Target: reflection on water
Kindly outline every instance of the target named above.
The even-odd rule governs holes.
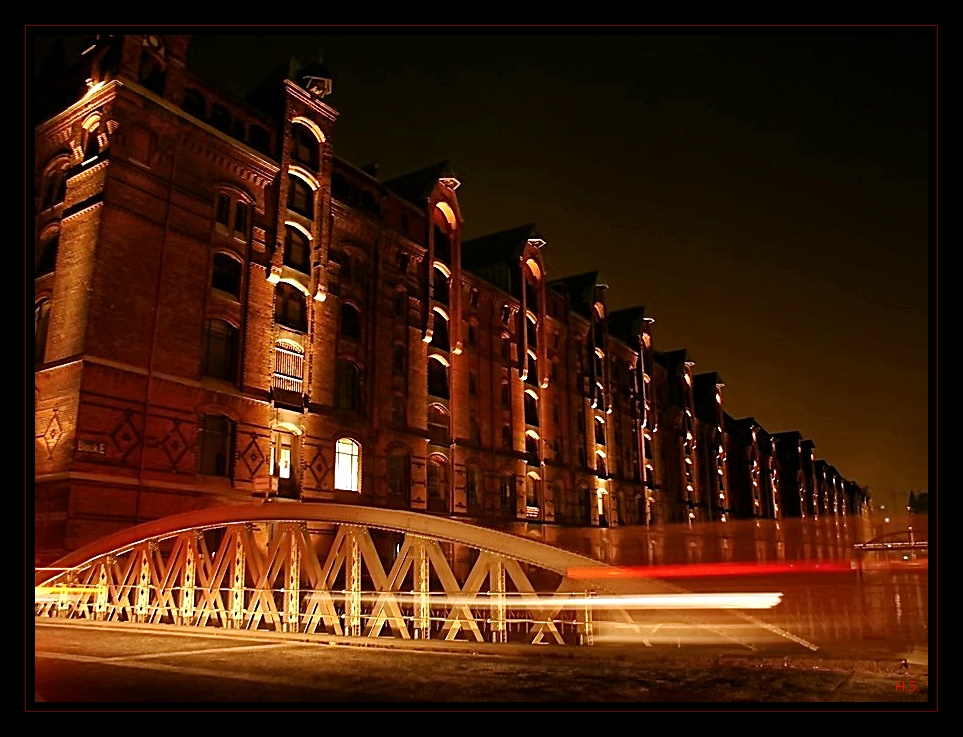
[[[646,567],[689,565],[700,575],[684,578],[673,577],[672,583],[692,591],[781,591],[784,595],[779,606],[753,616],[822,646],[842,644],[907,652],[927,647],[929,631],[928,590],[928,551],[915,549],[856,553],[854,544],[869,541],[907,527],[912,520],[915,540],[928,540],[925,517],[884,525],[852,517],[831,517],[814,520],[754,520],[646,528],[542,529],[543,541],[618,567],[637,565],[642,576]],[[717,567],[702,564],[786,562],[786,573],[746,574],[744,565],[732,567],[736,575],[717,575]],[[791,571],[793,561],[836,563],[828,572],[813,571],[814,565],[800,566],[800,572]]]

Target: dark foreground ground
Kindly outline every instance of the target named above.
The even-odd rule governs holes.
[[[26,681],[26,711],[35,713],[70,710],[171,710],[407,711],[416,710],[511,711],[668,710],[832,710],[916,712],[937,712],[936,694],[930,690],[928,651],[916,649],[912,653],[824,651],[813,652],[792,643],[755,650],[715,647],[617,645],[569,646],[496,645],[461,642],[364,641],[326,636],[252,632],[213,635],[200,629],[169,627],[162,632],[133,624],[45,620],[32,623],[33,670]]]

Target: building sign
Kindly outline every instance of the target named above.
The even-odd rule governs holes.
[[[101,442],[94,442],[78,439],[78,451],[80,452],[97,454],[102,455],[106,455],[106,444]]]

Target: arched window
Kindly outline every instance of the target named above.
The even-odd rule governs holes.
[[[502,472],[499,478],[499,487],[500,505],[503,510],[514,511],[515,484],[514,474],[507,472]]]
[[[532,465],[537,465],[540,463],[539,444],[539,440],[538,436],[530,432],[525,435],[525,442],[527,462]]]
[[[541,492],[541,480],[537,474],[533,473],[529,473],[526,477],[526,506],[530,508],[537,508],[540,506]]]
[[[159,95],[163,94],[164,89],[166,62],[166,50],[161,39],[153,35],[149,35],[144,38],[142,46],[138,77],[141,84],[151,91]]]
[[[448,351],[450,347],[448,320],[446,316],[440,312],[436,310],[434,314],[433,331],[431,345],[440,350]]]
[[[210,319],[205,322],[205,330],[202,372],[204,376],[235,382],[237,374],[238,336],[237,328],[222,319]]]
[[[288,225],[285,232],[285,244],[283,258],[285,265],[304,273],[309,273],[310,242],[307,236],[298,228]]]
[[[213,262],[211,287],[236,297],[240,297],[242,267],[240,261],[227,253],[214,253]]]
[[[292,126],[292,144],[291,151],[292,159],[314,172],[319,169],[319,154],[320,144],[313,131],[303,124],[298,123]]]
[[[447,410],[439,404],[433,404],[428,407],[427,419],[429,436],[429,442],[439,445],[450,445],[450,416]]]
[[[300,332],[307,332],[307,318],[305,296],[301,291],[291,284],[282,282],[277,285],[275,299],[275,321],[279,324]]]
[[[45,350],[48,330],[50,309],[50,301],[45,299],[35,304],[35,336],[34,340],[35,354],[35,367],[39,367],[44,361]]]
[[[434,254],[436,258],[446,263],[451,263],[451,244],[450,233],[446,222],[445,227],[435,224],[434,229]]]
[[[607,477],[607,471],[605,455],[599,450],[596,454],[596,471],[598,476],[603,478]]]
[[[428,360],[428,393],[433,396],[447,399],[449,396],[448,365],[436,356],[430,356]]]
[[[599,416],[595,416],[595,441],[597,445],[606,445],[605,422],[604,418]]]
[[[429,457],[427,465],[427,479],[428,495],[429,505],[433,502],[445,504],[448,499],[449,467],[447,458],[439,455],[433,455]]]
[[[314,200],[313,191],[306,181],[293,174],[289,176],[289,186],[287,207],[291,210],[309,219],[313,220],[314,216]]]
[[[200,417],[198,448],[198,471],[202,474],[231,477],[233,454],[234,422],[226,416],[214,414],[207,414]]]
[[[81,142],[83,153],[84,164],[100,155],[100,142],[99,137],[101,126],[101,122],[98,116],[87,121],[83,126]]]
[[[392,449],[388,456],[387,480],[389,496],[403,499],[407,502],[410,498],[410,457],[407,451],[402,449]]]
[[[449,276],[437,267],[433,269],[433,294],[435,301],[448,306],[450,300],[449,289]]]
[[[35,277],[40,277],[54,272],[59,245],[59,230],[56,230],[44,236],[41,247],[39,257],[36,263],[35,273]]]
[[[534,393],[529,390],[524,393],[524,408],[525,424],[532,426],[539,426],[538,402]]]
[[[342,438],[337,441],[335,449],[335,488],[341,490],[361,492],[361,485],[360,444],[349,438]]]
[[[481,479],[481,472],[477,464],[469,462],[466,466],[466,503],[468,507],[474,507],[478,506],[481,500],[481,491],[480,487]]]
[[[69,160],[68,156],[62,156],[48,167],[44,176],[41,203],[41,210],[45,210],[63,203],[66,195],[66,172],[69,165]]]
[[[340,333],[342,337],[357,341],[361,336],[361,323],[359,310],[352,304],[344,302],[341,307]]]
[[[353,362],[343,359],[338,359],[336,366],[336,384],[335,403],[338,408],[360,413],[361,408],[360,375],[360,370]]]
[[[220,233],[245,242],[249,240],[251,219],[250,215],[251,207],[249,203],[241,199],[235,192],[218,192],[215,204],[215,222]]]

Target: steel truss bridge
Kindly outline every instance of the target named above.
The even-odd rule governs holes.
[[[365,638],[439,639],[540,644],[593,644],[599,632],[626,629],[648,645],[656,632],[681,623],[708,629],[730,641],[753,647],[744,635],[747,625],[758,633],[809,644],[740,611],[703,603],[714,617],[694,616],[674,599],[685,590],[659,580],[606,578],[608,565],[537,541],[448,519],[412,512],[333,504],[291,504],[275,502],[200,510],[164,518],[118,532],[74,552],[36,574],[35,616],[319,634]],[[578,579],[567,574],[578,569]]]

